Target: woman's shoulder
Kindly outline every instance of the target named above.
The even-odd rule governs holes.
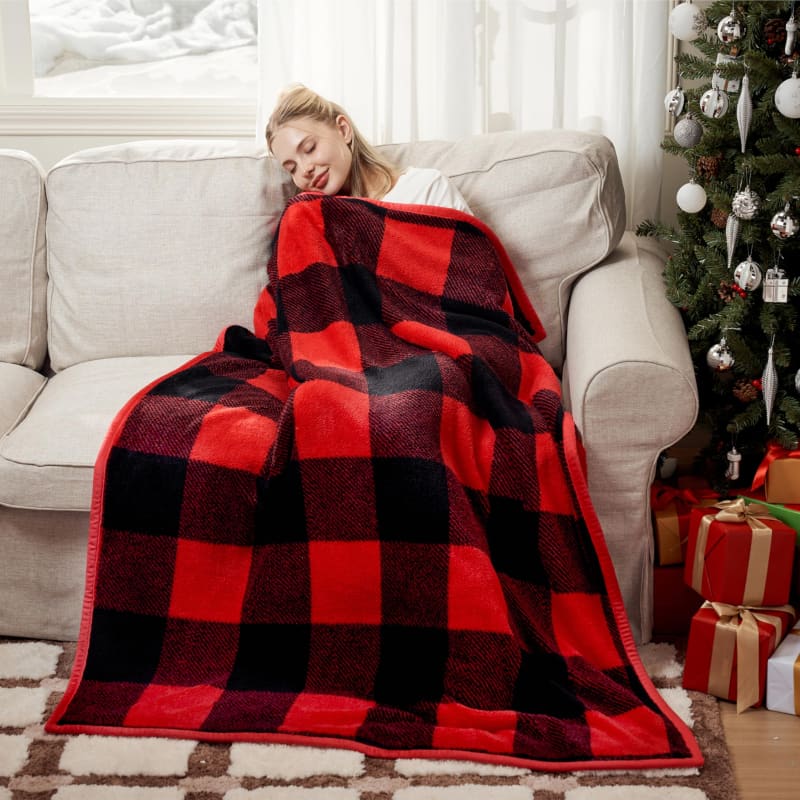
[[[455,208],[471,213],[467,203],[456,188],[444,174],[436,168],[411,166],[405,169],[399,176],[395,184],[383,199],[388,202],[428,204]]]

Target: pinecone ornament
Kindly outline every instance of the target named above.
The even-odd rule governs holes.
[[[722,155],[714,155],[712,156],[701,156],[697,158],[695,167],[697,176],[707,180],[717,176],[722,162]]]
[[[776,18],[768,20],[765,24],[763,33],[767,48],[771,52],[783,51],[784,45],[786,38],[786,19]]]
[[[743,403],[748,403],[758,399],[758,391],[752,383],[746,379],[740,378],[735,383],[732,390],[733,395],[740,401]]]
[[[711,212],[710,217],[713,224],[720,229],[725,229],[727,223],[728,213],[725,209],[715,208]]]
[[[736,286],[721,280],[718,290],[718,295],[723,302],[728,303],[732,301],[738,294],[736,291]]]

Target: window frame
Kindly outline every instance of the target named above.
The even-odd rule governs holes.
[[[27,0],[0,0],[0,136],[73,135],[90,136],[229,137],[251,137],[256,135],[257,99],[216,97],[92,98],[50,98],[33,96],[34,82],[32,66],[29,10]]]

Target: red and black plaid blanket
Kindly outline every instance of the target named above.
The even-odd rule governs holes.
[[[660,698],[639,663],[605,545],[588,497],[574,425],[561,406],[558,379],[538,351],[539,323],[498,240],[475,218],[450,210],[304,195],[290,203],[280,223],[269,265],[269,282],[256,307],[255,333],[233,326],[222,333],[215,349],[144,389],[117,415],[96,468],[85,612],[73,679],[46,729],[52,733],[99,733],[324,744],[354,748],[373,755],[464,758],[550,769],[697,765],[703,761],[692,735]]]

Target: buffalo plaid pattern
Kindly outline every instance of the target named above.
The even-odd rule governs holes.
[[[269,266],[269,282],[256,309],[255,334],[234,326],[222,332],[216,349],[157,382],[131,401],[113,426],[98,464],[86,615],[72,680],[48,731],[324,742],[376,754],[446,755],[556,768],[698,764],[695,741],[659,698],[636,659],[601,536],[577,484],[578,447],[570,418],[562,409],[557,378],[538,352],[539,323],[501,247],[484,225],[459,212],[310,195],[293,200],[281,220]]]

